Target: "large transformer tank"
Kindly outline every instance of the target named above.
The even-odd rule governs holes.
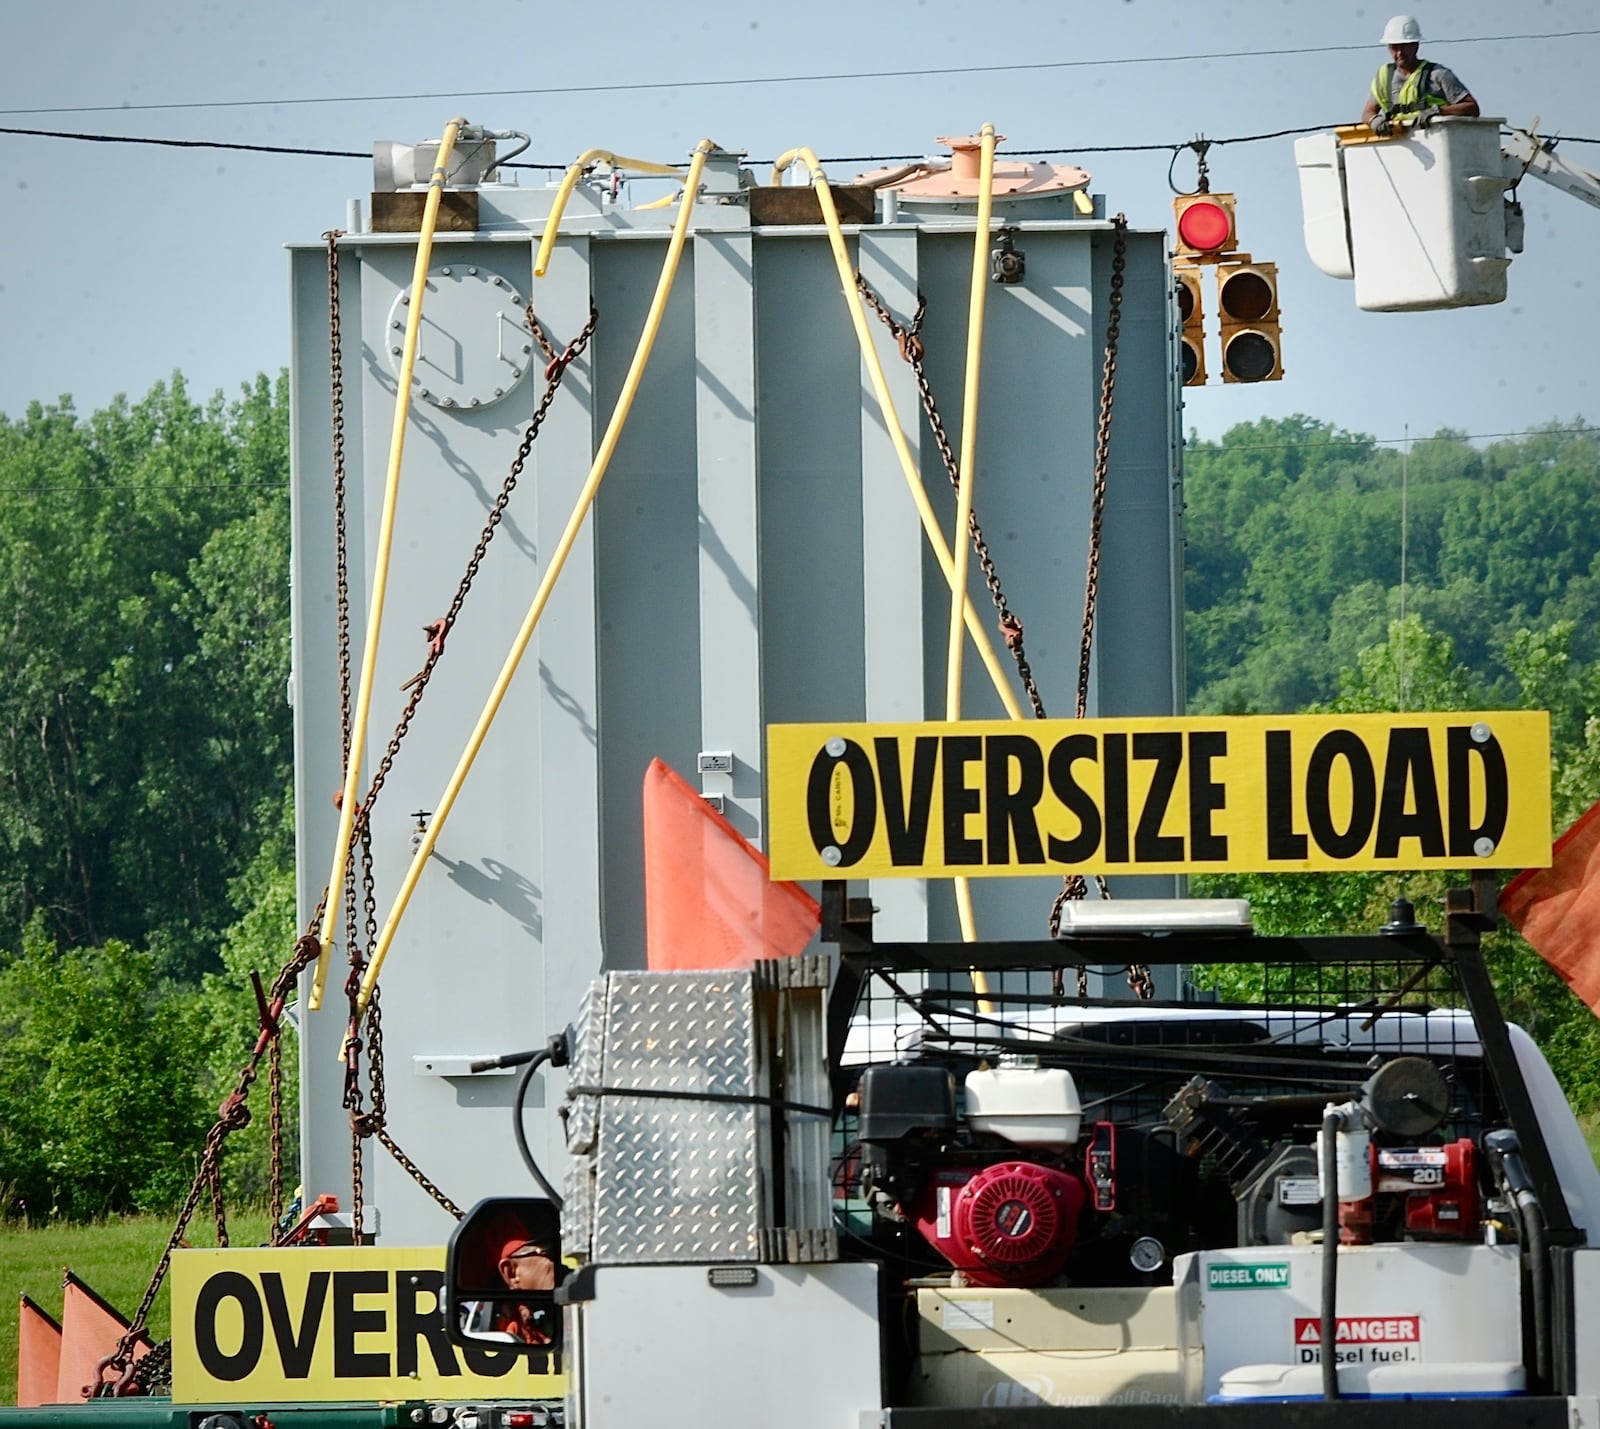
[[[772,722],[943,719],[949,599],[874,399],[825,231],[794,188],[754,191],[737,155],[718,152],[707,166],[681,268],[631,419],[527,654],[399,928],[381,982],[389,1126],[396,1141],[460,1204],[526,1184],[506,1119],[514,1078],[467,1071],[472,1059],[540,1045],[574,1016],[591,978],[645,965],[640,781],[656,756],[702,786],[748,839],[763,843],[763,729]],[[575,189],[543,278],[532,267],[555,190],[516,188],[483,163],[450,191],[431,257],[368,743],[368,778],[427,652],[421,629],[444,613],[544,388],[544,364],[521,315],[528,300],[559,348],[598,313],[592,345],[567,373],[372,819],[377,916],[382,922],[572,511],[645,323],[675,211],[631,206],[607,179]],[[994,200],[995,243],[1023,256],[1021,277],[991,284],[985,321],[975,503],[1049,713],[1075,710],[1101,384],[1116,236],[1099,197],[1047,186]],[[1164,232],[1127,230],[1089,716],[1174,714],[1182,710],[1180,429],[1171,278]],[[291,250],[296,774],[301,919],[316,909],[339,825],[332,795],[343,786],[337,649],[328,247],[309,242]],[[372,223],[337,240],[353,663],[360,663],[395,412],[400,347],[423,193],[382,145]],[[970,198],[863,189],[846,240],[861,274],[902,323],[926,296],[925,364],[953,443],[959,446],[976,205]],[[339,1053],[347,1022],[341,938],[322,1009],[302,1015],[302,1172],[307,1193],[351,1194],[351,1146]],[[388,1156],[368,1150],[364,1193],[387,1243],[439,1243],[450,1219]],[[873,333],[897,410],[945,532],[954,526],[955,499],[894,338],[874,318]],[[959,938],[949,886],[896,879],[870,885],[881,938]],[[981,937],[1041,937],[1057,879],[976,882],[973,901]],[[553,1103],[536,1081],[527,1124],[534,1155],[558,1178],[564,1154]],[[967,656],[963,714],[1004,716],[981,663]],[[1115,879],[1128,895],[1171,894],[1171,878]],[[971,596],[993,631],[988,595],[974,561]]]

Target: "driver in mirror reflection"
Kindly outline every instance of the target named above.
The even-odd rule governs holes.
[[[514,1294],[554,1290],[558,1282],[557,1263],[553,1250],[531,1235],[520,1219],[508,1213],[495,1225],[486,1241],[500,1281]],[[551,1308],[478,1301],[465,1306],[465,1329],[476,1336],[539,1345],[552,1344],[555,1338],[553,1316],[558,1312]]]

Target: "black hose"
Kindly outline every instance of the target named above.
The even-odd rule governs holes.
[[[1337,1167],[1336,1163],[1337,1135],[1344,1123],[1344,1116],[1338,1110],[1330,1110],[1324,1116],[1321,1132],[1322,1167],[1323,1233],[1321,1277],[1320,1326],[1319,1338],[1323,1395],[1326,1400],[1340,1399],[1336,1357],[1336,1322],[1337,1254],[1339,1242]]]
[[[1535,1366],[1538,1385],[1528,1387],[1532,1392],[1549,1393],[1551,1364],[1550,1343],[1550,1302],[1551,1296],[1549,1258],[1546,1244],[1544,1216],[1536,1196],[1530,1194],[1518,1198],[1519,1211],[1525,1232],[1531,1271],[1535,1349]]]
[[[1550,1324],[1551,1300],[1550,1269],[1544,1216],[1531,1176],[1521,1155],[1519,1138],[1513,1129],[1494,1130],[1484,1137],[1483,1143],[1503,1189],[1515,1208],[1519,1219],[1521,1240],[1528,1259],[1533,1303],[1534,1351],[1534,1383],[1527,1386],[1531,1392],[1548,1392],[1551,1368]]]
[[[513,1104],[513,1124],[516,1143],[525,1166],[558,1212],[563,1208],[563,1199],[543,1174],[531,1152],[525,1133],[524,1120],[524,1106],[527,1093],[534,1076],[542,1065],[551,1059],[551,1050],[546,1048],[533,1056],[527,1063],[518,1081]]]

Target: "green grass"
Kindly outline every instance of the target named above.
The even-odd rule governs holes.
[[[16,1396],[18,1326],[16,1295],[26,1294],[59,1321],[62,1303],[63,1269],[68,1268],[122,1314],[130,1319],[142,1299],[175,1222],[172,1216],[132,1216],[85,1224],[47,1224],[33,1229],[14,1221],[0,1222],[0,1286],[6,1299],[0,1305],[0,1405],[14,1405]],[[234,1245],[253,1246],[266,1241],[268,1219],[265,1210],[244,1209],[229,1216],[230,1239]],[[148,1317],[152,1337],[158,1341],[168,1337],[170,1319],[169,1291],[164,1284]],[[208,1207],[199,1212],[189,1228],[191,1243],[204,1246],[215,1243]]]

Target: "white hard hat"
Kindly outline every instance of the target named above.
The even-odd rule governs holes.
[[[1423,39],[1419,22],[1413,15],[1398,15],[1391,18],[1386,25],[1381,43],[1385,45],[1420,43]]]

